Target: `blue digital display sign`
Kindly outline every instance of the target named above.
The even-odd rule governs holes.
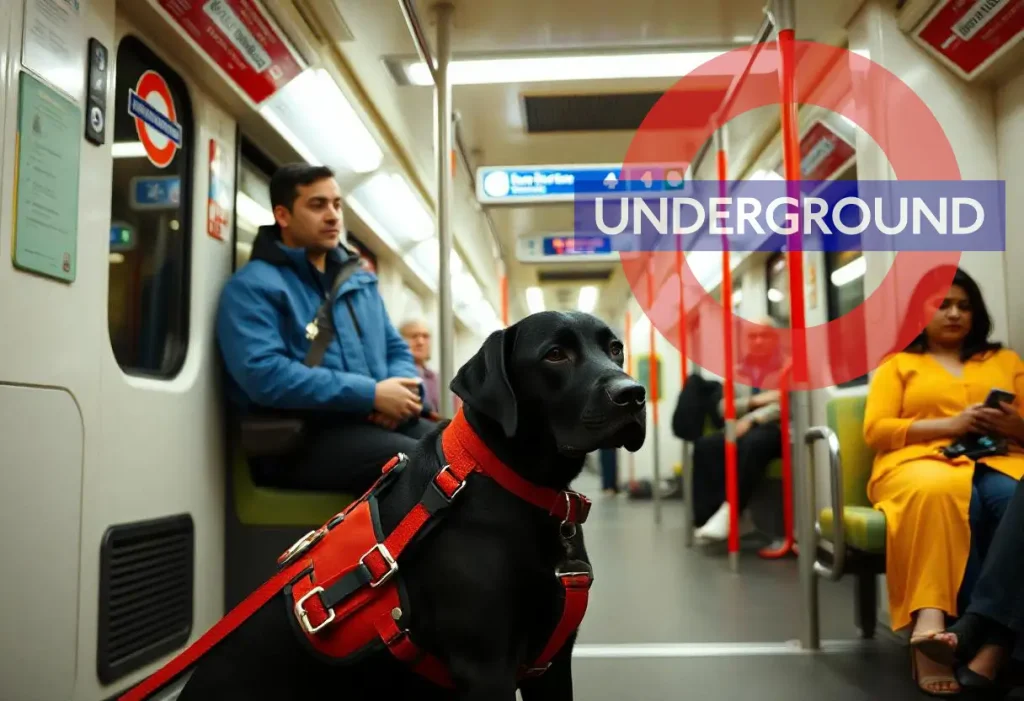
[[[494,166],[482,167],[477,170],[477,196],[479,202],[489,204],[516,204],[573,201],[576,195],[592,195],[632,192],[659,192],[685,189],[686,182],[686,167],[679,165],[623,166],[619,164],[598,164],[594,165],[540,166]]]
[[[594,236],[564,237],[551,236],[543,238],[543,251],[545,256],[579,255],[608,254],[612,253],[611,240],[608,236]]]

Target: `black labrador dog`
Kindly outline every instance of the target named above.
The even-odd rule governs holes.
[[[411,610],[410,637],[447,665],[457,690],[453,692],[429,682],[384,650],[342,667],[317,660],[299,644],[290,599],[276,596],[198,662],[178,701],[310,701],[329,698],[348,701],[411,700],[513,701],[518,686],[525,701],[573,699],[571,660],[575,632],[543,675],[517,682],[517,670],[543,647],[561,612],[561,588],[554,570],[567,556],[557,520],[481,475],[475,473],[440,525],[398,562]],[[645,390],[623,371],[623,345],[606,325],[592,315],[544,311],[490,336],[475,356],[460,369],[450,388],[464,401],[463,413],[469,425],[499,459],[528,481],[558,490],[566,489],[582,468],[586,454],[600,448],[624,447],[635,453],[645,441]],[[380,502],[382,526],[386,534],[403,518],[407,504],[414,503],[440,467],[434,444],[443,426],[422,440],[402,473]],[[588,562],[580,528],[569,545],[574,559]]]

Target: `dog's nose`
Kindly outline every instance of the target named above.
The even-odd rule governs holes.
[[[640,406],[645,403],[646,393],[645,388],[640,384],[628,378],[623,378],[612,381],[606,389],[607,394],[612,403],[618,406],[626,406],[631,405]]]

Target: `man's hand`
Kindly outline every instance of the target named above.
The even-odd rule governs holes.
[[[398,420],[389,417],[379,412],[375,411],[369,415],[368,420],[372,423],[388,430],[395,430],[399,424]]]
[[[748,432],[754,423],[749,417],[745,417],[738,420],[735,425],[736,440],[740,438]]]
[[[375,411],[392,420],[401,421],[419,414],[422,408],[419,396],[419,387],[421,382],[419,378],[408,378],[392,377],[377,383],[375,392],[374,405]]]

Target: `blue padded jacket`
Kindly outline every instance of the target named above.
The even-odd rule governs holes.
[[[333,304],[333,321],[337,332],[318,367],[310,368],[302,363],[312,341],[305,334],[342,263],[355,254],[342,245],[329,253],[325,274],[317,270],[308,260],[304,250],[284,246],[277,225],[261,227],[254,242],[250,261],[234,274],[221,293],[216,324],[217,343],[227,371],[228,397],[242,413],[254,406],[282,410],[335,411],[366,416],[373,411],[376,382],[392,377],[419,377],[409,347],[391,323],[379,293],[377,276],[360,268],[341,287]]]

